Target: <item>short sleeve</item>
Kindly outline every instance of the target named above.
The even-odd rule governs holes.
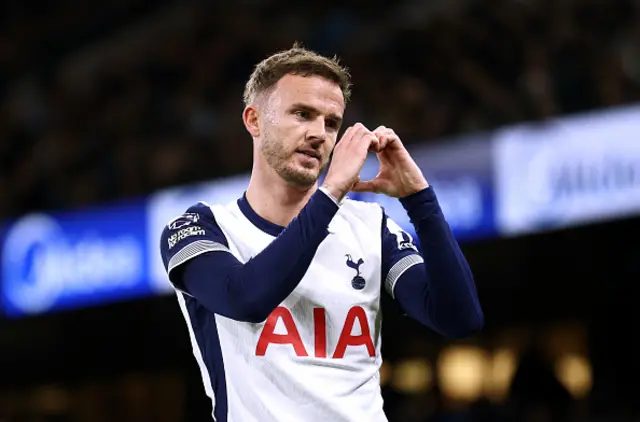
[[[186,212],[170,221],[163,229],[160,242],[160,250],[164,266],[171,282],[176,289],[183,290],[183,287],[179,285],[179,281],[173,275],[176,269],[190,260],[205,253],[220,251],[229,252],[227,239],[215,219],[211,208],[202,202],[188,208]]]
[[[385,290],[393,297],[395,284],[404,272],[413,266],[424,262],[418,248],[412,236],[403,229],[383,212],[382,227],[382,279],[384,282]]]

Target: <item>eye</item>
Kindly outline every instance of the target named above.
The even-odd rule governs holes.
[[[306,120],[310,118],[310,113],[307,111],[299,110],[294,113],[294,114],[301,119],[302,119]]]
[[[329,118],[326,122],[326,127],[330,129],[335,131],[339,130],[339,124],[336,120],[330,119]]]

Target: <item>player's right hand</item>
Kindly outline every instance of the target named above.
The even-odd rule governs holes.
[[[369,151],[377,152],[381,151],[384,147],[374,133],[368,129],[361,123],[358,123],[353,126],[349,127],[334,148],[332,160],[322,186],[339,201],[344,197],[359,180],[359,175],[367,157]]]

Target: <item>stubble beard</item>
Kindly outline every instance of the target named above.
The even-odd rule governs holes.
[[[262,152],[269,166],[273,168],[280,177],[288,183],[298,188],[307,189],[313,186],[317,181],[322,173],[326,168],[328,163],[324,163],[318,172],[315,168],[305,168],[294,163],[296,152],[284,150],[280,143],[268,136],[266,136],[262,144]]]

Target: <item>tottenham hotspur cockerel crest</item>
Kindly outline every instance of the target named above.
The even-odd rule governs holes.
[[[350,254],[346,254],[347,259],[346,264],[349,267],[355,270],[357,274],[353,278],[351,282],[353,288],[357,290],[362,290],[365,286],[365,280],[360,274],[360,267],[365,261],[361,258],[356,262],[354,262]]]

